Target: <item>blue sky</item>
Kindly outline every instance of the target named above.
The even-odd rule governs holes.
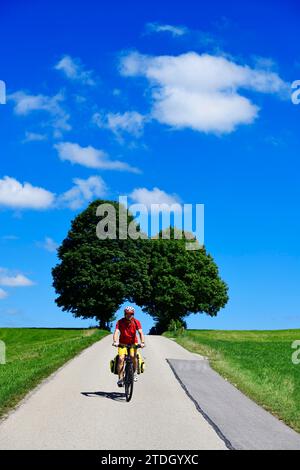
[[[230,302],[215,319],[196,314],[188,317],[188,327],[195,328],[252,329],[295,328],[300,325],[299,272],[299,147],[300,107],[293,104],[290,98],[292,81],[300,79],[299,6],[296,1],[212,2],[187,1],[183,2],[99,2],[87,0],[82,4],[65,1],[12,1],[1,5],[0,53],[0,80],[6,81],[7,103],[0,106],[0,150],[1,162],[0,185],[0,326],[88,326],[94,322],[76,319],[56,307],[51,282],[51,269],[57,262],[55,248],[65,237],[72,219],[95,197],[114,199],[121,195],[128,195],[131,202],[174,201],[205,204],[205,244],[220,268],[221,275],[229,285]],[[152,324],[150,316],[139,313],[146,332]]]

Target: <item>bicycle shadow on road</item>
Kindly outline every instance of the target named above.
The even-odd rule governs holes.
[[[114,400],[115,401],[120,401],[118,402],[126,401],[125,393],[115,392],[107,392],[97,391],[95,392],[81,392],[81,394],[87,397],[102,397]]]

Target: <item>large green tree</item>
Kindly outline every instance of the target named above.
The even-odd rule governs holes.
[[[172,320],[178,320],[184,324],[184,319],[192,313],[205,313],[213,317],[226,303],[228,299],[226,283],[219,277],[218,269],[212,257],[202,248],[187,251],[185,235],[177,240],[178,231],[170,228],[170,239],[164,238],[164,232],[160,232],[155,240],[149,239],[145,236],[132,238],[127,236],[127,226],[131,226],[131,233],[141,235],[139,226],[135,224],[134,218],[125,207],[116,202],[97,200],[92,203],[72,221],[70,230],[58,250],[60,263],[52,269],[54,287],[58,295],[56,302],[63,310],[72,312],[75,317],[88,318],[97,318],[101,328],[107,328],[114,318],[114,314],[126,299],[136,303],[155,319],[157,332],[165,331]],[[105,203],[114,208],[116,217],[112,224],[108,222],[107,212],[97,212],[98,206],[104,207]],[[104,236],[100,240],[96,233],[96,228],[100,223]],[[120,220],[126,222],[125,227],[119,224]]]
[[[52,269],[53,285],[58,295],[55,303],[65,311],[70,311],[75,317],[88,318],[96,318],[99,322],[101,328],[107,328],[109,324],[114,318],[114,314],[126,298],[133,299],[134,295],[143,297],[143,291],[149,289],[149,283],[147,267],[147,249],[145,245],[146,240],[140,239],[136,240],[120,238],[119,223],[119,203],[110,201],[96,200],[72,221],[70,230],[58,250],[58,256],[61,262]],[[107,213],[101,216],[96,215],[98,205],[109,204],[115,208],[116,218],[115,230],[116,238],[99,239],[96,233],[96,228],[101,220],[105,223]],[[123,213],[128,223],[134,224],[133,216],[122,206]],[[140,228],[135,225],[137,233]]]
[[[206,251],[204,247],[196,250],[186,250],[187,240],[183,231],[181,239],[175,239],[174,234],[174,229],[170,229],[170,239],[164,239],[161,231],[157,239],[151,241],[151,254],[149,258],[148,273],[150,281],[150,289],[146,291],[146,296],[138,301],[148,313],[153,316],[156,321],[155,331],[160,333],[166,330],[172,320],[178,320],[184,325],[184,320],[190,313],[205,313],[211,316],[216,316],[218,312],[228,301],[227,286],[224,281],[220,278],[217,266],[212,257]]]

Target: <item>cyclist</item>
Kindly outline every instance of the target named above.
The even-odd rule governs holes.
[[[122,345],[127,345],[138,344],[138,340],[136,332],[138,331],[140,337],[142,349],[145,345],[144,334],[143,335],[142,327],[140,321],[134,318],[134,314],[135,310],[132,306],[127,306],[124,310],[124,317],[117,322],[115,331],[113,337],[113,346],[118,346],[118,343]],[[125,356],[127,352],[127,348],[119,346],[118,351],[119,358],[118,365],[118,372],[119,378],[117,383],[120,388],[124,385],[124,364]],[[133,347],[130,350],[130,355],[133,359],[134,371],[134,381],[137,382],[137,349]],[[119,335],[119,341],[117,340]]]

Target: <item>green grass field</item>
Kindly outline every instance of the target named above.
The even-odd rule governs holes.
[[[291,347],[292,341],[300,339],[300,330],[264,331],[229,331],[207,330],[187,330],[183,334],[165,333],[166,336],[175,338],[177,342],[190,351],[198,353],[208,357],[212,367],[224,377],[251,398],[300,433],[300,365],[292,364],[292,353],[296,351]]]
[[[0,328],[0,340],[4,341],[6,345],[6,364],[0,366],[0,416],[17,404],[21,398],[41,381],[83,349],[104,337],[108,332],[95,329],[44,329]]]

